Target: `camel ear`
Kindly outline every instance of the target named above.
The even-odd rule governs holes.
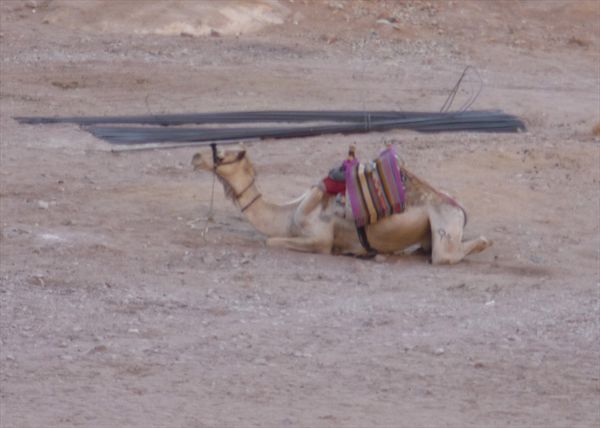
[[[246,154],[246,150],[243,150],[239,152],[238,151],[237,160],[240,160],[244,158]]]

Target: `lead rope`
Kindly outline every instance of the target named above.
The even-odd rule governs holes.
[[[208,232],[209,228],[209,223],[214,223],[214,214],[213,210],[214,206],[214,198],[215,180],[216,182],[215,174],[213,174],[213,177],[211,189],[211,195],[209,209],[204,226],[203,231],[202,229],[201,235],[202,239],[206,242],[207,240],[206,236]]]
[[[217,159],[216,146],[215,142],[210,144],[212,150],[213,160],[213,177],[212,181],[210,203],[209,208],[204,227],[201,233],[201,236],[204,241],[207,242],[207,238],[206,238],[209,228],[209,223],[214,222],[214,190],[215,190]]]

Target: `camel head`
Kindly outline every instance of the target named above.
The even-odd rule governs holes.
[[[216,156],[216,166],[211,150],[206,150],[198,152],[193,156],[192,163],[194,170],[202,170],[214,172],[219,180],[224,184],[226,195],[231,196],[232,189],[242,189],[254,180],[255,172],[251,162],[247,155],[244,146],[225,150],[218,148]]]
[[[220,176],[226,178],[235,175],[240,172],[254,175],[254,170],[251,163],[246,154],[245,148],[242,146],[236,148],[224,150],[219,148],[216,155],[216,169],[215,166],[215,161],[213,158],[212,152],[207,150],[198,152],[193,156],[192,163],[194,170],[214,171]]]

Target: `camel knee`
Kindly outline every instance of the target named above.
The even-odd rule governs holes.
[[[433,237],[432,242],[432,248],[431,255],[433,264],[453,264],[457,263],[463,259],[465,254],[462,246],[460,234],[458,236],[448,233],[438,233],[438,235]],[[441,228],[438,232],[443,231]]]
[[[318,206],[322,203],[324,198],[325,194],[322,190],[317,187],[313,187],[309,192],[307,196],[301,203],[298,210],[297,209],[297,214],[300,214],[302,218],[306,217],[310,213]]]
[[[329,254],[332,252],[333,239],[324,239],[300,237],[294,237],[290,238],[286,237],[275,237],[267,239],[267,246],[274,248],[283,248],[296,251]]]

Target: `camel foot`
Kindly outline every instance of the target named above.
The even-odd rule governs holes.
[[[455,264],[459,262],[469,255],[481,252],[493,244],[491,241],[481,235],[480,237],[472,240],[462,242],[460,246],[454,248],[450,247],[445,248],[441,246],[436,249],[435,246],[432,254],[432,264]]]
[[[465,255],[473,254],[481,252],[487,248],[493,245],[493,242],[483,236],[481,236],[475,240],[464,242],[463,245]]]

